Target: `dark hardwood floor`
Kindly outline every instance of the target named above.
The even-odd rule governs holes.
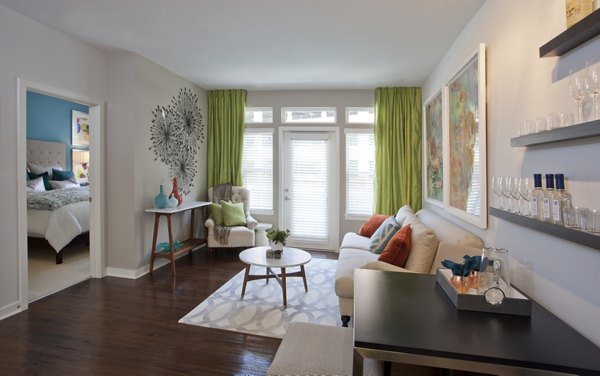
[[[0,375],[208,375],[265,375],[280,343],[279,339],[256,336],[221,330],[178,324],[178,320],[200,303],[223,284],[244,268],[236,250],[220,250],[209,256],[205,248],[194,252],[191,259],[186,256],[177,260],[177,277],[173,278],[169,267],[165,266],[155,271],[153,280],[149,275],[133,280],[110,277],[88,280],[30,304],[27,311],[0,321]],[[337,253],[311,252],[314,257],[337,258]]]

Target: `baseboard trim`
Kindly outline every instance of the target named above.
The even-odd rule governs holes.
[[[16,301],[12,303],[10,303],[0,308],[0,320],[1,320],[19,313],[23,311],[20,301]]]

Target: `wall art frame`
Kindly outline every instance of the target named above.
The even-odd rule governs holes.
[[[424,102],[423,108],[423,195],[425,202],[436,206],[443,207],[444,203],[443,181],[444,177],[443,173],[444,169],[444,137],[443,116],[444,118],[442,88]]]
[[[72,110],[71,122],[72,136],[71,143],[73,147],[89,147],[90,128],[89,114],[87,113],[75,110]]]
[[[486,46],[482,42],[474,52],[470,54],[466,61],[448,81],[444,87],[444,119],[445,144],[444,167],[444,204],[446,211],[469,223],[481,228],[487,228],[487,188],[486,91]]]

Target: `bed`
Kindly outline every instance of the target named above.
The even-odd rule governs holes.
[[[42,239],[56,252],[56,264],[62,263],[62,251],[72,240],[81,235],[89,233],[90,216],[89,187],[74,187],[70,183],[68,188],[59,188],[48,191],[43,189],[27,193],[27,226],[29,238]],[[52,168],[65,170],[65,143],[31,140],[27,140],[27,153],[28,171],[34,165],[35,169],[44,168],[51,171]]]

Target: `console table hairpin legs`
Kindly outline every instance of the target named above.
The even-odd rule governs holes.
[[[156,209],[158,208],[146,209],[146,212],[155,214],[154,226],[150,266],[150,274],[153,275],[154,263],[156,258],[164,258],[170,260],[173,277],[176,276],[176,270],[175,263],[176,257],[183,253],[187,252],[191,255],[192,251],[206,243],[206,232],[203,239],[194,237],[195,212],[194,209],[201,209],[201,223],[204,218],[207,218],[206,211],[210,203],[198,201],[183,202],[180,206],[174,208]],[[172,223],[171,219],[173,214],[185,212],[186,210],[191,212],[189,235],[188,239],[182,242],[180,247],[175,250],[175,241],[173,238]],[[166,217],[167,222],[169,250],[164,251],[157,249],[157,242],[160,219],[162,216]]]

